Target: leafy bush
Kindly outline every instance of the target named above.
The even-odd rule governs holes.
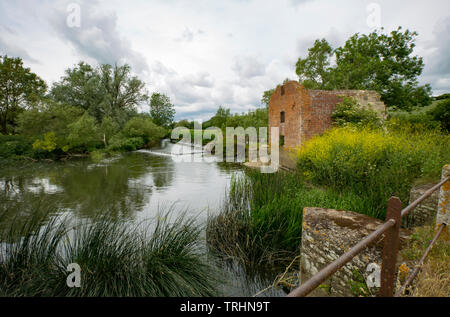
[[[166,135],[166,130],[163,128],[158,126],[153,123],[150,117],[144,116],[139,116],[131,119],[126,123],[122,131],[122,135],[127,138],[131,138],[135,139],[140,138],[143,140],[144,145],[152,145],[154,144]]]
[[[26,156],[31,155],[32,149],[32,145],[30,141],[26,138],[22,136],[8,136],[0,134],[0,158],[13,158],[19,156]]]
[[[332,119],[337,126],[344,126],[349,124],[358,125],[367,125],[378,126],[381,124],[381,120],[377,113],[373,110],[364,108],[359,104],[355,98],[352,97],[342,96],[343,101],[337,104],[336,108],[332,114]]]
[[[450,99],[446,100],[438,103],[434,109],[430,110],[427,114],[440,123],[443,129],[444,129],[448,132],[450,132]]]
[[[95,123],[95,119],[85,112],[78,120],[72,123],[67,126],[69,133],[67,137],[67,141],[69,145],[69,149],[80,151],[80,152],[91,151],[101,144],[101,139],[99,129]]]
[[[143,138],[139,137],[130,138],[126,138],[119,134],[119,135],[114,136],[110,141],[110,143],[108,147],[108,150],[113,151],[136,151],[136,150],[141,148],[144,146],[144,142]]]
[[[57,148],[56,137],[55,133],[53,132],[48,132],[50,133],[46,133],[43,140],[36,140],[33,144],[33,149],[37,151],[41,150],[47,152],[52,152]]]
[[[45,134],[52,132],[55,134],[56,138],[57,148],[62,148],[67,145],[67,138],[70,132],[68,126],[78,120],[83,115],[84,111],[78,108],[53,104],[45,105],[40,109],[33,108],[33,109],[26,111],[19,116],[18,121],[19,125],[18,128],[18,132],[22,135],[35,140],[44,138]]]

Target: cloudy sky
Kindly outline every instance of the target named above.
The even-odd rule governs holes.
[[[424,57],[426,66],[420,82],[431,84],[435,95],[450,91],[450,0],[396,0],[392,1],[338,0],[130,0],[88,0],[0,0],[0,54],[22,57],[26,65],[51,85],[63,75],[64,70],[82,60],[92,63],[129,63],[138,77],[146,82],[149,92],[157,91],[169,95],[176,107],[178,119],[207,119],[222,105],[231,108],[233,112],[240,112],[259,107],[262,94],[287,78],[296,79],[295,66],[298,57],[304,56],[316,38],[325,38],[335,47],[343,44],[348,37],[357,32],[368,33],[380,24],[388,32],[400,26],[419,32],[416,53]]]

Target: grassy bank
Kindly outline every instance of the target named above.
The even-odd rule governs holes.
[[[377,129],[348,127],[332,129],[324,134],[311,140],[299,150],[298,168],[308,181],[316,185],[328,187],[340,193],[351,193],[356,196],[363,197],[366,202],[362,209],[353,210],[384,220],[386,203],[390,196],[398,196],[404,203],[408,202],[410,189],[416,183],[425,183],[439,180],[443,165],[450,163],[450,135],[442,133],[438,130],[425,130],[417,131],[416,127],[402,124],[392,119],[384,129]]]
[[[209,219],[207,229],[207,241],[212,250],[225,256],[238,258],[245,264],[250,266],[255,265],[271,266],[288,262],[299,252],[302,226],[302,211],[304,207],[315,206],[347,210],[363,210],[366,204],[364,199],[350,193],[339,193],[331,189],[312,187],[305,182],[303,176],[297,173],[280,172],[273,174],[262,174],[254,170],[247,170],[245,175],[232,179],[230,190],[222,211],[218,216]]]
[[[406,125],[392,120],[383,128],[376,129],[351,127],[335,128],[311,140],[298,151],[298,169],[296,173],[279,172],[274,174],[263,174],[249,169],[244,176],[232,179],[230,191],[221,213],[217,216],[209,220],[207,232],[208,243],[212,250],[229,257],[235,257],[250,265],[272,265],[278,262],[287,262],[298,255],[301,239],[302,213],[303,207],[317,207],[341,210],[350,210],[384,220],[388,198],[392,196],[399,196],[406,205],[411,188],[415,183],[435,181],[439,180],[442,167],[450,161],[450,136],[437,130],[418,130],[416,126]]]
[[[181,217],[172,222],[166,217],[158,217],[155,221],[147,226],[134,227],[121,222],[102,219],[94,223],[74,226],[66,219],[54,218],[43,226],[35,219],[20,226],[12,226],[10,230],[3,233],[0,248],[0,296],[140,296],[160,297],[189,296],[216,296],[217,273],[206,260],[199,247],[201,230],[193,221]],[[65,282],[69,274],[66,267],[71,263],[78,263],[81,268],[81,288],[69,288]]]
[[[442,239],[438,239],[424,263],[418,275],[414,280],[412,285],[406,289],[406,293],[402,296],[425,297],[448,297],[450,293],[450,244]],[[434,227],[423,227],[415,229],[408,246],[401,251],[403,257],[406,262],[402,267],[400,275],[400,280],[403,284],[406,279],[409,272],[410,274],[417,263],[423,255],[425,251],[435,234]]]

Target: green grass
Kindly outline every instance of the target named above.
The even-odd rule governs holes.
[[[434,182],[439,180],[443,165],[450,163],[450,136],[437,130],[423,130],[417,131],[417,126],[402,123],[392,119],[385,129],[361,129],[350,127],[333,129],[311,140],[299,150],[298,168],[309,181],[318,186],[324,186],[341,193],[351,193],[356,196],[362,197],[366,201],[364,210],[358,209],[353,211],[361,212],[373,217],[384,219],[387,199],[392,196],[398,196],[405,205],[408,201],[411,188],[415,183]]]
[[[0,246],[0,296],[75,296],[88,297],[133,296],[144,297],[213,296],[217,294],[218,273],[206,259],[200,243],[201,229],[192,220],[180,217],[172,221],[166,216],[157,218],[154,222],[144,225],[134,226],[118,221],[102,219],[90,224],[85,223],[73,225],[68,219],[53,217],[42,226],[38,219],[33,219],[18,227],[13,225],[10,230],[2,235],[2,242]],[[69,288],[65,282],[69,273],[66,267],[71,263],[78,263],[81,268],[81,288]]]
[[[263,174],[253,170],[247,170],[246,175],[232,179],[229,193],[221,213],[209,220],[207,228],[207,239],[211,250],[227,257],[237,258],[247,265],[262,265],[271,266],[277,263],[287,263],[300,252],[302,221],[302,210],[306,207],[314,207],[353,211],[383,220],[385,219],[387,200],[392,196],[399,196],[404,204],[408,203],[411,187],[418,182],[438,181],[443,166],[450,161],[450,137],[437,130],[416,130],[416,126],[400,123],[392,120],[387,127],[378,129],[348,127],[334,129],[313,139],[299,150],[298,172],[294,173],[279,172],[274,174]]]
[[[230,191],[221,213],[215,217],[209,219],[207,227],[207,238],[208,244],[212,251],[227,257],[237,258],[249,267],[260,266],[269,266],[287,264],[294,256],[299,254],[302,230],[302,212],[305,207],[316,207],[331,208],[343,210],[358,210],[363,212],[369,207],[363,197],[359,197],[350,193],[339,193],[331,189],[326,189],[308,186],[301,175],[297,173],[280,172],[273,174],[263,174],[253,170],[247,170],[246,175],[232,179]]]

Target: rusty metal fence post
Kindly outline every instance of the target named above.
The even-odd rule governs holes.
[[[399,246],[399,236],[401,221],[402,204],[399,198],[395,197],[391,197],[388,202],[386,221],[393,220],[395,221],[395,225],[390,228],[385,234],[382,258],[381,279],[381,283],[378,297],[392,297],[394,292],[394,288],[396,272],[397,258]]]

